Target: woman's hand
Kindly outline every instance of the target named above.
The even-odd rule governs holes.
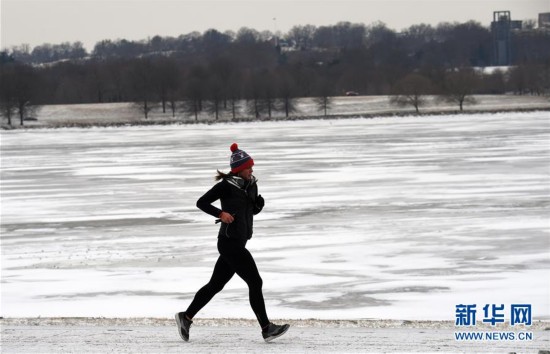
[[[222,211],[222,212],[219,217],[222,222],[228,224],[232,223],[234,221],[234,217],[230,214]]]
[[[260,195],[258,195],[256,199],[256,207],[261,210],[265,206],[265,202],[264,198]]]

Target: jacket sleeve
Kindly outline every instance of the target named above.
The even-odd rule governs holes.
[[[258,194],[258,192],[256,189],[256,194],[254,206],[253,210],[253,214],[256,215],[261,212],[265,204],[265,201],[261,194]]]
[[[198,199],[197,204],[196,202],[197,207],[206,213],[211,215],[217,218],[221,213],[223,211],[211,204],[223,196],[225,188],[224,187],[223,182],[219,182],[211,188],[211,189]]]

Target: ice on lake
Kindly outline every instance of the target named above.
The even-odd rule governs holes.
[[[456,304],[506,304],[532,304],[534,318],[550,319],[550,118],[547,112],[536,112],[400,118],[324,120],[78,129],[55,129],[3,131],[1,137],[2,316],[172,316],[174,312],[185,309],[200,286],[207,282],[217,257],[216,242],[217,228],[213,219],[196,208],[195,201],[214,184],[215,169],[227,170],[231,143],[236,142],[256,160],[255,173],[267,206],[256,219],[253,239],[248,244],[262,275],[268,314],[274,318],[372,318],[454,320]],[[198,316],[253,318],[245,283],[236,276]]]

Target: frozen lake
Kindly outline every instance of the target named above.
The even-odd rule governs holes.
[[[248,245],[261,271],[268,313],[272,318],[369,318],[454,320],[456,304],[506,304],[532,304],[535,319],[550,319],[550,115],[546,112],[449,116],[219,124],[78,129],[1,131],[1,176],[2,294],[1,316],[138,316],[171,317],[175,311],[184,310],[198,288],[208,281],[217,256],[215,220],[194,207],[197,199],[213,185],[216,169],[227,170],[231,143],[235,141],[256,160],[255,173],[267,206],[256,219],[254,236]],[[201,313],[200,317],[252,317],[245,283],[236,276]]]

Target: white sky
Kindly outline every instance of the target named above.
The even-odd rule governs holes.
[[[259,30],[277,30],[285,32],[295,25],[332,25],[342,21],[370,24],[379,20],[394,30],[400,30],[413,24],[426,23],[435,25],[441,22],[462,22],[474,20],[488,26],[492,19],[493,11],[509,10],[513,20],[538,19],[538,13],[550,11],[550,0],[249,0],[245,1],[225,0],[13,0],[0,0],[1,35],[0,48],[6,48],[25,43],[34,46],[42,44],[81,41],[89,51],[97,42],[104,39],[117,39],[140,40],[157,35],[173,37],[195,31],[203,32],[211,27],[222,32],[247,27]]]

